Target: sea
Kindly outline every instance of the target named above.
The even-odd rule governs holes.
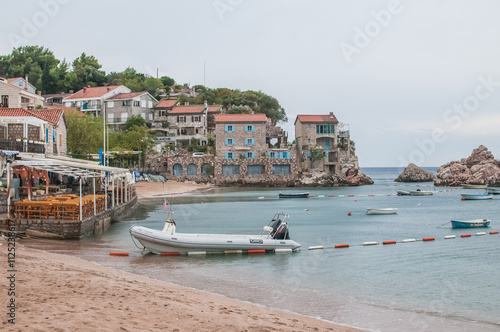
[[[489,233],[500,228],[500,195],[491,200],[475,201],[461,200],[461,192],[474,193],[484,191],[446,187],[434,187],[432,183],[397,183],[393,180],[402,172],[403,168],[362,168],[375,181],[373,185],[354,187],[302,188],[216,188],[192,194],[167,197],[173,204],[178,232],[245,234],[258,233],[278,211],[290,214],[290,237],[303,246],[296,253],[212,255],[167,257],[143,252],[130,237],[129,228],[135,224],[162,230],[166,217],[162,197],[138,201],[138,208],[128,217],[112,224],[103,236],[74,241],[24,241],[27,246],[63,254],[73,255],[102,265],[247,302],[372,331],[500,331],[500,234]],[[450,219],[491,219],[490,228],[452,229]],[[399,208],[396,215],[367,215],[365,210],[369,208]],[[398,190],[434,190],[433,196],[397,196]],[[310,191],[311,198],[278,199],[279,192],[297,192]],[[129,257],[110,256],[109,252],[129,252]],[[335,244],[349,244],[349,248],[335,248]],[[383,241],[396,241],[395,245],[383,245]],[[323,250],[308,250],[313,246],[323,246]],[[364,242],[377,242],[379,245],[365,246]],[[444,239],[449,235],[456,235],[451,239]],[[413,238],[416,242],[402,242]],[[426,168],[434,173],[437,168]],[[471,237],[460,237],[469,232]],[[436,240],[422,241],[430,237]]]

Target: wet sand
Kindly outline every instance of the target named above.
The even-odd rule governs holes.
[[[214,186],[207,184],[197,184],[193,182],[178,182],[170,180],[164,183],[158,182],[136,182],[136,190],[138,199],[183,194],[191,192],[196,191],[212,188]]]
[[[340,331],[348,332],[360,330],[338,325],[312,318],[270,309],[149,278],[105,267],[74,257],[27,248],[17,244],[15,266],[15,296],[5,296],[10,285],[5,267],[0,283],[3,312],[0,330],[5,331]],[[14,298],[17,305],[15,325],[8,322],[6,311],[10,298]],[[7,267],[7,242],[0,237],[0,261]],[[126,257],[116,257],[116,259],[129,259]]]

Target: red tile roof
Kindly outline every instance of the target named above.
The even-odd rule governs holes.
[[[144,91],[140,92],[122,93],[108,99],[106,100],[124,100],[131,99],[144,94],[148,93],[147,91]]]
[[[171,111],[168,112],[169,116],[171,114],[190,114],[197,113],[201,114],[202,113],[204,109],[204,105],[190,105],[186,106],[174,106]],[[208,112],[217,112],[220,108],[220,106],[208,106]]]
[[[7,83],[11,84],[13,82],[19,79],[21,79],[21,77],[14,77],[16,78],[11,78],[7,79]]]
[[[167,108],[172,107],[177,103],[177,99],[162,99],[156,106],[155,108]]]
[[[216,117],[215,122],[224,122],[228,123],[243,122],[267,122],[267,116],[264,114],[217,114]]]
[[[56,124],[59,120],[63,113],[63,109],[37,109],[29,110],[21,108],[0,108],[0,117],[34,117]]]
[[[78,91],[72,95],[66,98],[65,100],[77,99],[92,98],[97,98],[101,97],[105,94],[119,87],[120,86],[106,86],[102,87],[96,87],[84,88]]]
[[[80,111],[76,108],[60,106],[49,105],[45,105],[44,108],[48,109],[59,110],[57,109],[63,110],[63,111],[65,114],[77,112],[78,114],[78,116],[84,116],[84,113]]]
[[[338,123],[338,121],[334,114],[330,114],[332,115],[298,115],[296,120],[295,123],[296,123],[298,119],[301,123]]]

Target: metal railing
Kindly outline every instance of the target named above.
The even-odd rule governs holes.
[[[9,140],[0,140],[0,149],[5,150],[9,150],[22,152],[39,153],[45,153],[45,144],[33,143],[29,143],[29,141],[25,141]]]

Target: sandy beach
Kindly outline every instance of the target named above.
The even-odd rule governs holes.
[[[0,277],[1,301],[4,309],[0,329],[4,331],[201,331],[319,331],[348,332],[360,330],[335,324],[317,319],[271,309],[145,277],[102,266],[72,256],[57,254],[29,248],[16,243],[15,269],[14,278],[9,279],[12,273],[8,272],[7,239],[0,236],[0,259],[3,263],[5,276]],[[142,182],[137,183],[137,193],[140,199],[164,195],[172,195],[210,188],[210,186],[170,181],[166,183]],[[15,316],[15,324],[9,323],[8,306],[13,299],[16,305]],[[116,259],[129,259],[126,257],[116,257]],[[11,293],[13,285],[15,294]]]
[[[158,182],[136,182],[136,190],[138,199],[148,198],[155,197],[173,195],[183,194],[199,190],[205,190],[213,187],[212,185],[206,184],[197,184],[193,182],[184,182],[170,181],[170,180],[164,183]]]
[[[201,331],[360,331],[355,329],[337,325],[316,319],[270,309],[144,277],[105,267],[78,258],[31,249],[17,244],[16,248],[15,296],[5,296],[12,285],[8,275],[2,276],[1,281],[3,315],[0,329],[5,331]],[[4,267],[3,272],[7,275],[7,243],[3,237],[0,241],[0,257]],[[9,323],[6,308],[12,297],[17,305],[15,319],[15,324]],[[127,257],[117,257],[117,259],[127,259]]]

